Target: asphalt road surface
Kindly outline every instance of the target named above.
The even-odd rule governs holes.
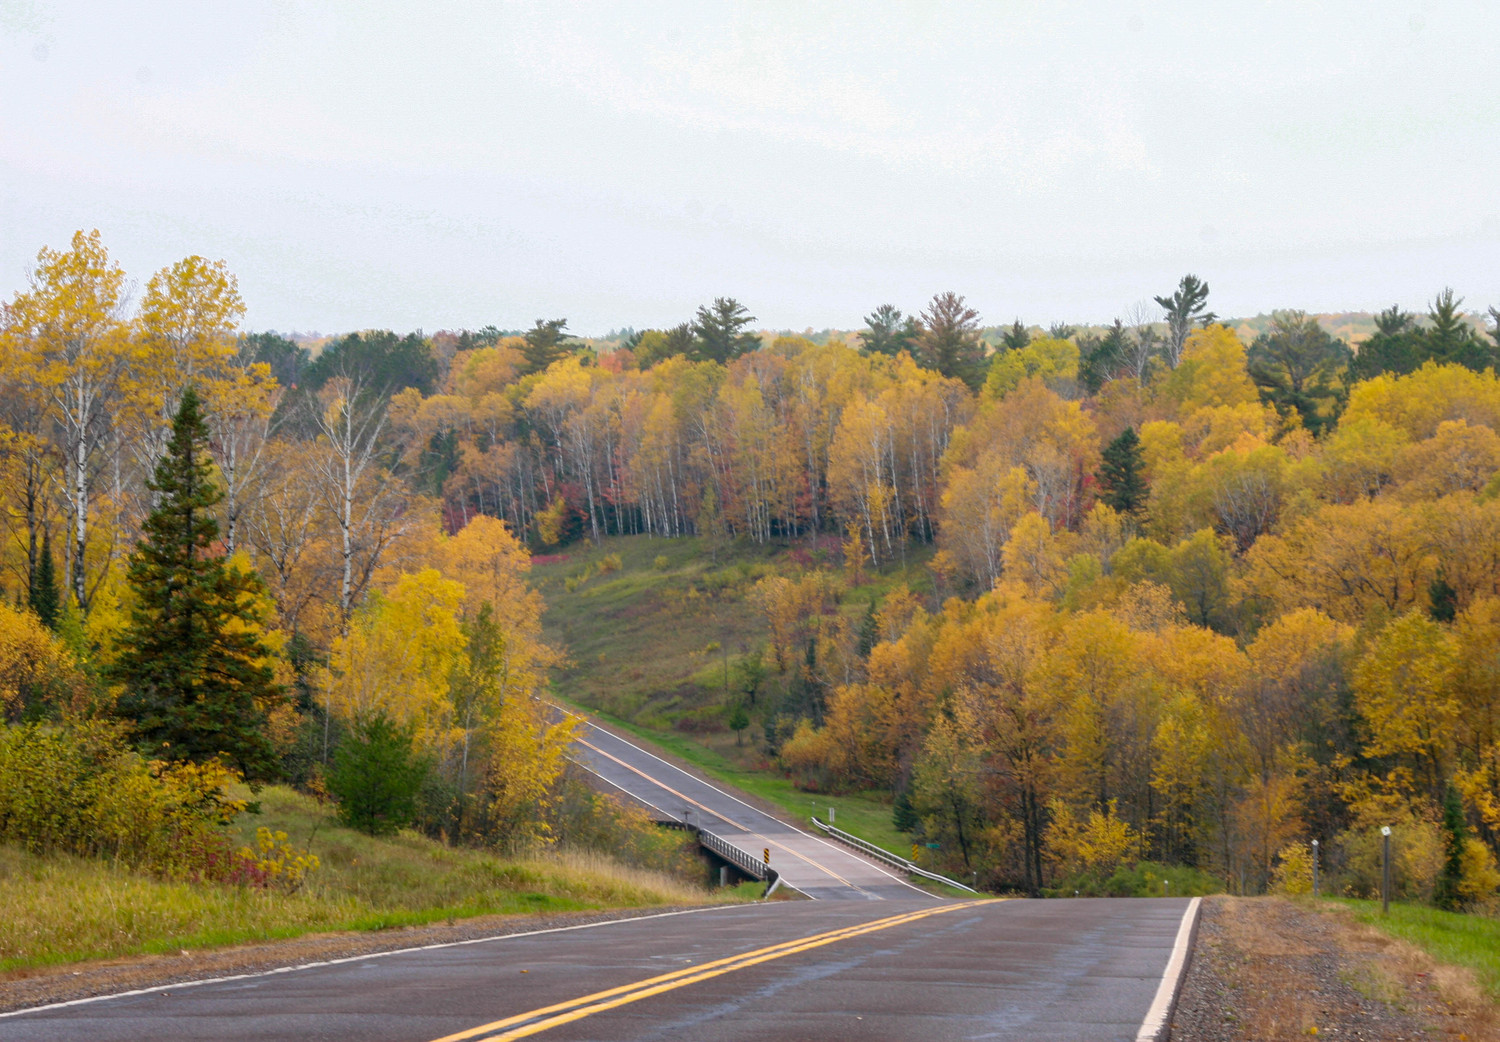
[[[801,830],[746,803],[732,795],[586,720],[580,726],[571,755],[595,774],[657,812],[659,816],[712,832],[757,860],[770,851],[770,863],[785,884],[814,899],[905,900],[932,898],[898,873],[833,842]]]
[[[1138,1039],[1174,950],[1183,946],[1188,902],[1182,898],[955,902],[779,902],[705,909],[392,953],[0,1016],[0,1042],[244,1040],[458,1042],[536,1037],[549,1042],[588,1040],[935,1040],[984,1039],[1100,1042]]]

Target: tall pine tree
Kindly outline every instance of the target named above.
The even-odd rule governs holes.
[[[270,653],[259,637],[263,588],[257,576],[229,567],[219,545],[219,532],[213,509],[223,495],[213,480],[206,450],[209,432],[199,412],[199,398],[189,387],[174,418],[172,438],[149,486],[159,496],[131,560],[128,575],[134,602],[112,678],[121,688],[117,710],[132,723],[136,736],[149,754],[163,759],[205,761],[219,756],[254,784],[277,776],[278,762],[266,732],[266,713],[285,697],[271,670]]]
[[[28,592],[28,603],[43,624],[53,631],[57,629],[61,607],[61,596],[56,582],[55,567],[50,540],[50,531],[44,530],[41,550],[36,567],[32,575]]]
[[[1144,516],[1149,489],[1143,473],[1144,461],[1139,439],[1133,428],[1127,428],[1103,450],[1101,466],[1097,474],[1102,500],[1120,514],[1139,520]]]

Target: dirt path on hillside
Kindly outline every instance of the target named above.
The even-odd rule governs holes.
[[[1205,899],[1192,961],[1172,1024],[1171,1042],[1268,1042],[1313,1038],[1376,1040],[1446,1039],[1483,1042],[1499,1040],[1494,1007],[1486,1002],[1468,971],[1438,966],[1420,950],[1389,938],[1334,908],[1317,909],[1281,898],[1218,898]]]

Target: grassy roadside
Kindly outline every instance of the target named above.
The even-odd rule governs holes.
[[[210,948],[247,942],[283,939],[314,932],[383,929],[494,914],[522,914],[705,903],[739,898],[733,893],[711,893],[666,875],[622,866],[602,856],[560,852],[510,860],[475,850],[450,848],[409,832],[380,840],[338,826],[313,800],[281,787],[261,793],[262,815],[241,817],[240,832],[253,834],[257,826],[286,831],[294,846],[310,846],[323,863],[300,891],[290,894],[242,887],[167,881],[121,869],[109,863],[60,855],[38,856],[0,844],[0,972],[112,957]]]
[[[1491,1001],[1500,1002],[1500,920],[1483,916],[1440,911],[1434,908],[1403,904],[1391,904],[1389,917],[1381,915],[1379,901],[1335,899],[1335,903],[1351,910],[1356,920],[1421,949],[1438,962],[1463,967],[1473,972],[1479,984]]]

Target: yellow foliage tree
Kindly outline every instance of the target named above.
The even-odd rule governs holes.
[[[403,575],[386,594],[373,594],[352,618],[347,633],[333,642],[327,683],[329,706],[334,714],[351,721],[363,720],[381,711],[398,724],[414,726],[418,743],[439,752],[458,738],[449,699],[449,680],[467,644],[458,619],[465,594],[463,586],[430,568],[415,574]]]

